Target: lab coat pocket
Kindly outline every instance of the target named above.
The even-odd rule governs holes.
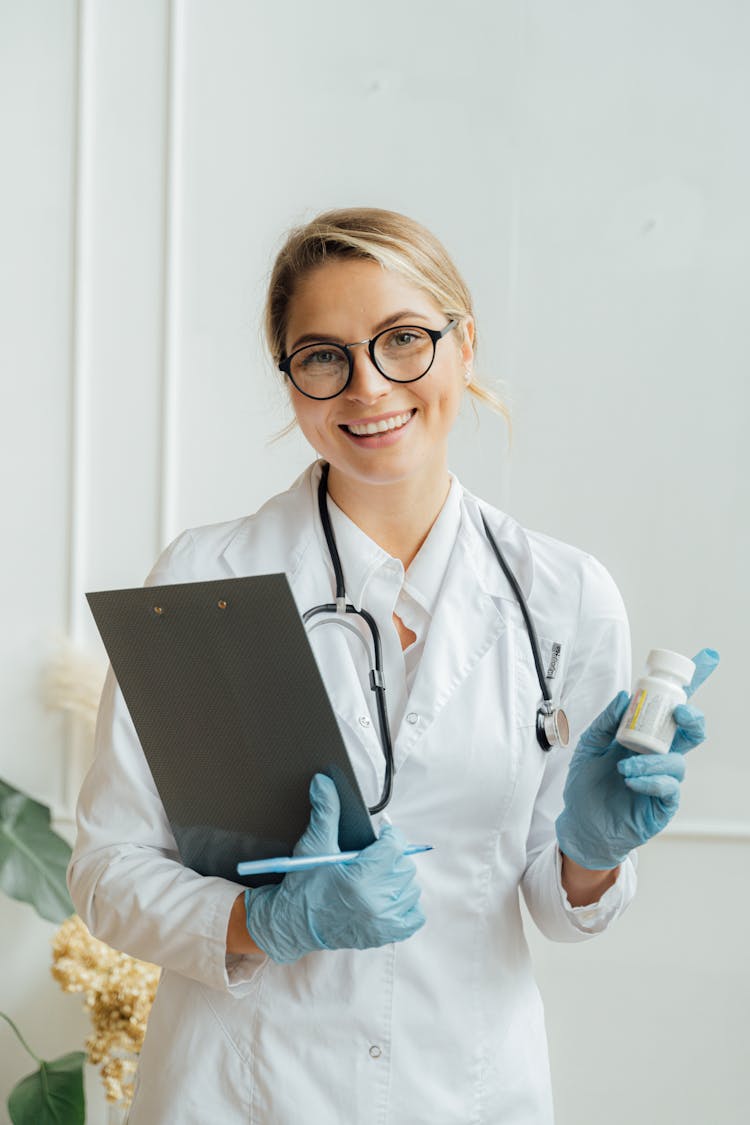
[[[203,1002],[214,1022],[218,1031],[246,1065],[250,1065],[253,1052],[253,1036],[263,989],[265,972],[268,965],[267,960],[255,973],[240,995],[209,988],[202,984],[200,986]]]
[[[176,973],[164,971],[151,1012],[138,1067],[138,1083],[129,1118],[130,1125],[160,1125],[167,1122],[194,1125],[209,1121],[231,1122],[250,1119],[252,1093],[252,1075],[247,1048],[229,1028],[226,1018],[217,1018],[217,1013],[207,999],[212,990],[200,983]],[[236,1006],[251,1023],[255,1004],[255,995],[236,1000],[231,994],[215,991],[215,997]]]

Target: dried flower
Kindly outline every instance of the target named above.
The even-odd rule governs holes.
[[[116,951],[92,936],[79,917],[74,914],[60,926],[53,940],[53,959],[52,974],[65,992],[81,992],[91,1017],[94,1031],[85,1044],[90,1062],[100,1067],[108,1102],[130,1105],[133,1094],[133,1079],[160,973],[157,966]]]
[[[87,743],[93,749],[94,732],[106,667],[100,658],[95,658],[63,636],[56,639],[54,652],[48,661],[43,674],[42,692],[45,703],[50,708],[70,713],[83,723]]]

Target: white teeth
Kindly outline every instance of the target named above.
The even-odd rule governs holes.
[[[412,411],[407,412],[376,423],[369,423],[362,425],[350,425],[346,427],[351,433],[361,436],[384,432],[397,428],[399,428],[408,422],[412,416]]]

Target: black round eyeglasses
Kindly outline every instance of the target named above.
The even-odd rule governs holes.
[[[434,360],[437,342],[460,323],[454,318],[441,330],[427,328],[422,326],[400,325],[386,329],[371,338],[348,344],[340,344],[329,341],[317,341],[299,348],[279,362],[278,367],[302,394],[313,399],[329,399],[342,393],[352,380],[354,366],[351,348],[366,344],[372,361],[379,372],[388,380],[401,383],[414,382],[427,374]]]

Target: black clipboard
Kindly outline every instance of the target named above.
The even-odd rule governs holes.
[[[256,576],[92,592],[86,596],[129,711],[185,865],[205,875],[218,875],[249,886],[280,882],[282,874],[236,875],[237,861],[288,855],[310,819],[309,782],[316,771],[333,778],[341,801],[339,844],[342,850],[360,850],[375,840],[372,824],[285,573]]]

